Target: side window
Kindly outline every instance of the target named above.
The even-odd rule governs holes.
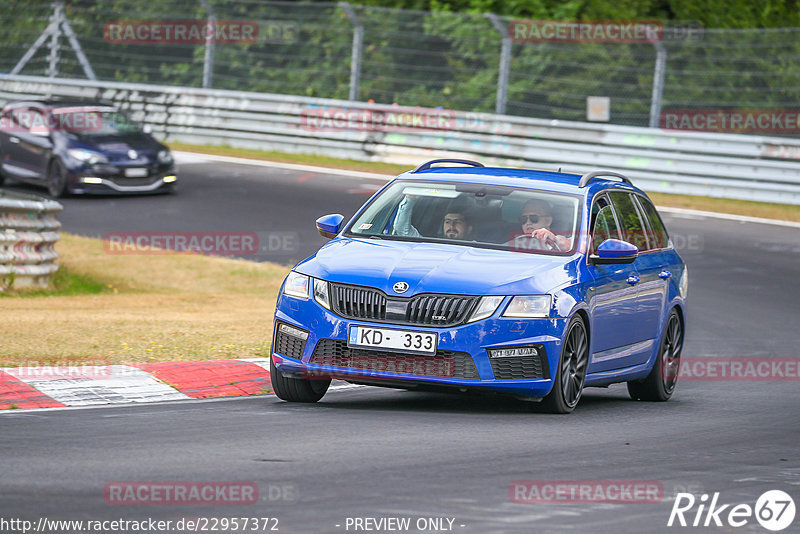
[[[641,251],[650,249],[644,227],[638,211],[630,194],[626,192],[617,191],[608,193],[619,217],[622,228],[623,239],[635,245]]]
[[[27,132],[31,130],[32,124],[32,114],[29,109],[21,108],[17,108],[11,111],[12,119],[12,123],[18,132]]]
[[[11,114],[10,110],[0,114],[0,131],[8,132],[12,130],[11,118]]]
[[[667,248],[669,244],[669,237],[662,221],[658,213],[652,203],[647,198],[637,195],[637,199],[641,207],[643,212],[649,223],[650,231],[648,235],[652,247],[658,249]]]
[[[38,109],[28,108],[16,108],[11,111],[12,119],[12,125],[15,131],[22,133],[26,132],[36,134],[47,134],[47,122],[42,114]]]
[[[598,246],[604,241],[608,239],[620,239],[620,232],[614,215],[613,208],[605,198],[601,197],[593,204],[591,217],[592,223],[591,236],[592,234],[591,253],[596,252]]]

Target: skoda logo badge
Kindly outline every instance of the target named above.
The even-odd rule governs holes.
[[[409,287],[409,285],[405,282],[398,282],[393,285],[393,290],[397,293],[403,293],[407,291]]]
[[[127,154],[129,158],[129,159],[134,160],[138,158],[138,154],[135,150],[131,149],[132,150],[129,150]]]

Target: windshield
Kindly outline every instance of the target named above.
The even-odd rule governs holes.
[[[57,108],[52,111],[53,117],[52,121],[58,129],[73,133],[78,133],[84,135],[116,135],[137,134],[141,132],[140,127],[125,114],[119,111],[108,109],[81,107],[83,108]]]
[[[579,210],[579,197],[527,189],[470,183],[397,181],[381,193],[350,226],[347,235],[388,239],[433,242],[450,242],[464,245],[507,249],[520,252],[559,254],[573,251],[576,244]]]

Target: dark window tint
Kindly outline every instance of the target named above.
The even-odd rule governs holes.
[[[620,239],[620,233],[613,211],[612,207],[605,198],[602,197],[593,204],[592,213],[592,246],[591,251],[595,252],[600,244],[607,239]]]
[[[609,194],[618,216],[622,227],[623,239],[628,242],[636,246],[641,251],[649,249],[644,226],[631,196],[629,193],[616,191]]]
[[[648,219],[650,231],[648,233],[649,240],[653,248],[666,248],[669,242],[669,238],[662,221],[653,204],[646,198],[639,196],[637,198],[646,218]]]

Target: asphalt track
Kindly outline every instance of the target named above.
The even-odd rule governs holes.
[[[103,520],[122,519],[224,517],[278,517],[280,532],[354,532],[346,518],[408,517],[413,527],[419,518],[452,518],[454,533],[638,532],[704,531],[700,528],[666,527],[676,492],[719,494],[719,503],[753,503],[765,490],[783,489],[800,505],[800,389],[797,381],[719,380],[681,381],[671,402],[659,404],[632,402],[623,386],[587,390],[576,412],[566,417],[529,412],[528,405],[513,400],[440,395],[361,387],[334,390],[317,405],[286,405],[272,396],[67,410],[0,413],[0,518]],[[667,214],[664,221],[690,269],[689,315],[683,362],[723,357],[796,358],[800,288],[800,231],[793,228]],[[252,259],[291,262],[316,249],[323,242],[312,227],[315,217],[330,212],[352,214],[379,182],[369,180],[196,160],[181,166],[182,190],[174,196],[64,200],[63,230],[98,237],[110,232],[174,231],[297,232],[296,250],[263,251]],[[257,483],[261,499],[254,505],[130,506],[107,504],[102,493],[106,484],[123,481],[244,481]],[[641,504],[582,503],[517,504],[509,498],[509,485],[517,481],[655,481],[664,488],[661,502]],[[751,517],[746,527],[711,527],[706,532],[767,532]],[[799,518],[784,532],[800,532]],[[697,506],[685,517],[693,521]]]

